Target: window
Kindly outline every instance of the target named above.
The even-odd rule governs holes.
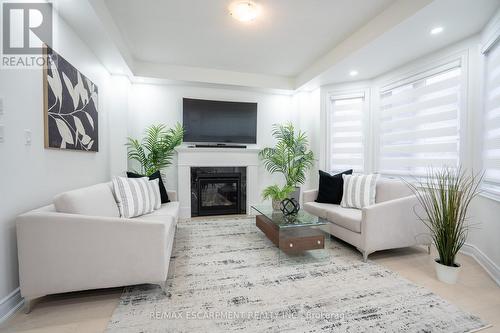
[[[461,77],[460,63],[456,62],[421,74],[382,91],[380,97],[380,145],[379,170],[382,174],[393,175],[413,175],[418,176],[425,175],[429,167],[441,167],[446,166],[457,167],[459,162],[459,128]]]
[[[484,112],[484,123],[483,162],[483,166],[485,170],[484,189],[489,192],[500,195],[500,44],[498,43],[490,48],[486,56],[486,72]]]
[[[330,147],[330,167],[331,171],[343,171],[349,169],[353,169],[357,172],[363,172],[364,168],[364,145],[363,141],[364,111],[364,94],[358,94],[356,95],[332,96],[329,119]]]

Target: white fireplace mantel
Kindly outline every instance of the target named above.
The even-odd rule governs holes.
[[[180,204],[180,218],[191,218],[191,167],[246,167],[247,177],[247,194],[247,213],[250,213],[250,205],[258,203],[259,196],[258,191],[258,170],[259,160],[258,156],[259,148],[201,148],[181,147],[177,149],[178,155],[178,196]]]

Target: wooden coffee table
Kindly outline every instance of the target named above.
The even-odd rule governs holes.
[[[266,236],[270,240],[280,249],[287,253],[294,253],[319,249],[324,249],[325,235],[323,231],[314,227],[324,225],[328,223],[302,210],[297,215],[285,217],[280,211],[273,211],[271,206],[257,205],[251,207],[257,213],[256,218],[256,225]]]

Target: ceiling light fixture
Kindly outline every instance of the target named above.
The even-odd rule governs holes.
[[[230,15],[234,18],[238,20],[243,22],[247,22],[255,20],[259,14],[260,10],[259,6],[255,3],[251,1],[238,1],[230,5],[229,10]]]
[[[434,27],[436,28],[431,29],[430,34],[432,35],[436,35],[442,32],[443,32],[444,28],[440,26],[438,27]]]
[[[353,77],[358,75],[359,74],[357,70],[351,70],[349,73],[349,75]]]

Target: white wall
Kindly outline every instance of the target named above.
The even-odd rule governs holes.
[[[499,240],[500,230],[500,222],[499,218],[500,210],[500,201],[481,196],[473,202],[470,213],[471,221],[479,224],[471,230],[464,251],[474,256],[491,274],[494,279],[500,284],[500,244]]]
[[[127,168],[127,149],[126,145],[128,133],[128,114],[131,92],[131,83],[128,77],[112,75],[110,79],[110,85],[109,89],[110,93],[110,103],[108,111],[109,133],[109,173],[111,176],[118,175],[123,176],[124,172]]]
[[[177,122],[182,123],[182,97],[193,98],[249,102],[258,102],[258,110],[257,146],[261,148],[274,145],[274,140],[271,135],[272,125],[276,123],[283,123],[290,120],[296,124],[298,120],[297,111],[290,95],[267,93],[250,90],[212,86],[214,87],[190,85],[175,85],[133,84],[131,89],[129,115],[129,135],[138,138],[142,137],[144,129],[152,124],[162,123],[170,127],[174,126]],[[284,179],[278,175],[271,176],[264,168],[259,167],[259,191],[265,187],[275,182],[284,183]],[[177,189],[177,170],[175,163],[166,170],[167,187],[171,189]],[[133,169],[135,165],[129,162],[129,168]]]
[[[54,21],[56,35],[54,39],[54,49],[79,70],[97,84],[99,89],[99,153],[93,153],[44,149],[42,69],[0,70],[0,94],[3,98],[5,114],[0,117],[0,123],[5,125],[5,140],[0,145],[0,272],[0,311],[5,297],[18,288],[18,276],[16,236],[14,219],[16,215],[50,203],[54,195],[60,192],[108,180],[110,171],[109,154],[115,147],[111,147],[109,129],[109,111],[111,103],[110,78],[108,73],[101,65],[93,54],[62,20],[55,16]],[[29,147],[24,144],[24,129],[32,130],[32,142]]]

